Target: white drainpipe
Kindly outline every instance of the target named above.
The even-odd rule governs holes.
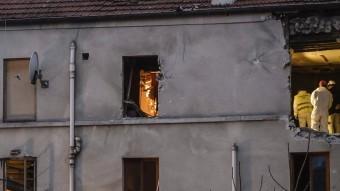
[[[232,147],[232,191],[238,191],[239,186],[238,177],[238,167],[237,162],[238,164],[237,156],[238,146],[234,143]]]
[[[69,135],[69,142],[70,140],[69,147],[69,191],[74,191],[75,185],[74,187],[75,181],[74,183],[75,165],[75,158],[76,154],[75,147],[75,137],[74,133],[75,115],[74,113],[75,109],[74,103],[75,97],[75,69],[75,59],[76,45],[75,41],[72,41],[70,45],[70,60],[69,64],[70,90],[70,106],[69,104],[70,110],[70,114]]]

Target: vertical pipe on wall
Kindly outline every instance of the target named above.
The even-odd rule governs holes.
[[[74,191],[74,183],[75,163],[75,147],[74,134],[75,112],[74,106],[75,94],[75,58],[76,44],[73,40],[70,45],[70,58],[69,67],[70,87],[70,106],[69,104],[70,110],[70,114],[69,135],[69,141],[70,139],[69,148],[69,191]]]
[[[234,143],[232,147],[232,191],[236,191],[240,190],[238,188],[238,177],[237,156],[238,146]]]

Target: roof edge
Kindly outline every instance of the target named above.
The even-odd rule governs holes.
[[[164,12],[154,13],[131,14],[121,15],[90,16],[64,17],[48,17],[17,19],[0,20],[0,24],[8,26],[17,25],[47,24],[67,22],[91,22],[102,21],[119,20],[140,19],[155,18],[153,17],[161,18],[191,16],[218,15],[227,15],[233,13],[248,13],[271,12],[295,12],[309,10],[332,10],[340,8],[340,1],[326,1],[322,2],[312,2],[304,3],[306,2],[295,3],[297,2],[291,3],[272,4],[258,5],[252,5],[236,7],[220,7],[204,8],[200,8],[193,10],[185,11],[187,10],[177,10]]]

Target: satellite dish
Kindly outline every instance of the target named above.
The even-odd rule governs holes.
[[[29,63],[29,75],[31,83],[32,84],[36,84],[36,82],[39,76],[39,65],[38,56],[37,52],[34,52],[31,57]]]
[[[49,81],[47,80],[43,80],[42,77],[42,72],[39,67],[39,63],[38,56],[37,52],[33,52],[33,53],[30,59],[29,64],[29,75],[31,83],[32,84],[36,84],[36,82],[39,78],[40,83],[42,88],[48,88],[49,86]]]

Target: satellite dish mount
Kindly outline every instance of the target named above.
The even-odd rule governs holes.
[[[49,86],[49,81],[47,80],[43,80],[42,70],[39,67],[38,55],[37,52],[34,52],[31,57],[29,63],[29,73],[31,84],[36,84],[36,81],[39,80],[41,85],[41,88],[48,88]]]

